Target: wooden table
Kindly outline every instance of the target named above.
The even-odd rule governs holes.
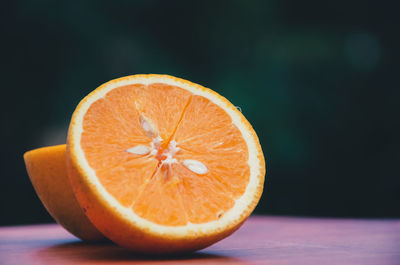
[[[28,264],[54,265],[73,264],[209,264],[290,264],[298,265],[305,264],[327,265],[332,264],[356,264],[371,265],[400,264],[400,220],[355,220],[276,217],[251,217],[240,230],[230,237],[204,250],[183,256],[163,257],[138,256],[129,251],[109,243],[95,244],[83,243],[55,224],[7,227],[0,227],[0,265],[13,264],[17,265]]]

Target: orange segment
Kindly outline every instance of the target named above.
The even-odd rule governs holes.
[[[100,149],[105,148],[114,150],[116,147],[118,150],[121,145],[129,145],[133,143],[144,142],[150,142],[151,138],[144,132],[141,126],[138,113],[135,102],[138,95],[143,88],[143,85],[131,85],[118,88],[112,91],[102,98],[93,103],[86,114],[83,126],[84,132],[83,137],[88,138],[82,140],[82,144],[87,144],[94,148],[97,147]]]
[[[136,98],[136,103],[138,111],[151,120],[155,124],[162,139],[164,139],[166,144],[174,131],[178,122],[180,119],[185,107],[189,101],[191,93],[178,87],[161,83],[154,83],[146,86],[139,92],[138,91],[139,97]]]
[[[154,159],[148,159],[138,158],[136,159],[132,159],[118,166],[108,168],[108,169],[97,170],[96,175],[103,186],[106,187],[107,191],[125,207],[130,207],[135,201],[143,185],[145,185],[148,180],[149,175],[156,170],[158,161]]]
[[[249,158],[247,146],[238,128],[232,122],[232,120],[224,110],[204,97],[198,96],[194,96],[191,101],[185,112],[174,137],[181,150],[177,155],[178,160],[192,159],[203,162],[209,169],[207,176],[214,181],[216,181],[223,186],[225,193],[229,194],[233,199],[237,199],[244,191],[248,184],[249,178],[249,166],[247,162]]]
[[[180,188],[179,192],[182,200],[187,218],[192,223],[204,223],[216,220],[222,217],[223,214],[234,205],[234,201],[227,190],[216,180],[210,175],[201,176],[201,177],[180,164],[173,165],[173,171],[180,180]]]
[[[179,252],[198,249],[211,244],[229,235],[241,225],[257,204],[262,192],[265,169],[264,159],[256,134],[243,116],[229,101],[210,90],[182,79],[161,75],[135,75],[111,81],[103,85],[87,96],[76,109],[71,121],[68,137],[68,170],[75,193],[81,205],[87,209],[88,218],[110,239],[122,245],[141,252]]]
[[[160,224],[174,226],[187,224],[187,217],[183,206],[179,188],[180,180],[175,176],[166,176],[162,169],[160,167],[151,178],[132,208],[134,212],[144,219]]]

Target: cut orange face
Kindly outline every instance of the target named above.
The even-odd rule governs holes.
[[[72,185],[78,200],[93,224],[108,238],[121,245],[139,252],[165,253],[191,251],[205,247],[227,236],[236,230],[253,211],[262,193],[265,171],[264,157],[256,134],[244,116],[227,100],[213,91],[185,80],[165,75],[134,75],[110,81],[102,85],[81,101],[74,113],[70,125],[67,144],[68,169]]]

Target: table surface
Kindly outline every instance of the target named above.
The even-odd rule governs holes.
[[[70,264],[186,264],[299,264],[356,264],[371,265],[400,264],[400,220],[365,220],[281,217],[251,217],[236,233],[204,250],[182,256],[162,257],[140,256],[111,243],[91,244],[84,243],[75,238],[59,226],[54,224],[6,227],[0,227],[0,265],[14,264],[18,265],[25,264],[57,265]]]

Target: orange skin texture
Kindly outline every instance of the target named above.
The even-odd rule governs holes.
[[[66,145],[58,145],[56,146],[45,147],[29,151],[24,154],[25,165],[32,184],[39,198],[51,216],[63,227],[72,234],[84,241],[100,241],[106,239],[94,226],[89,220],[75,198],[67,173],[66,164]]]
[[[222,229],[210,231],[207,233],[188,233],[183,236],[175,235],[161,235],[149,230],[141,228],[123,218],[112,207],[89,180],[87,172],[83,169],[77,156],[71,147],[77,145],[72,128],[79,125],[76,120],[77,113],[87,99],[93,92],[83,99],[76,109],[73,116],[70,124],[67,142],[67,169],[74,193],[84,211],[89,218],[103,234],[111,240],[124,247],[140,253],[180,253],[198,250],[209,246],[231,234],[241,226],[255,208],[261,196],[263,189],[265,170],[265,163],[263,153],[256,134],[250,124],[240,112],[227,100],[213,91],[185,80],[179,79],[180,82],[186,82],[197,89],[204,90],[218,97],[236,111],[242,122],[250,132],[251,136],[257,144],[257,156],[260,162],[259,166],[260,170],[257,176],[260,181],[248,206],[237,218]],[[125,78],[120,78],[109,82],[119,82]],[[147,75],[156,77],[159,75]],[[101,89],[104,85],[97,88]]]

